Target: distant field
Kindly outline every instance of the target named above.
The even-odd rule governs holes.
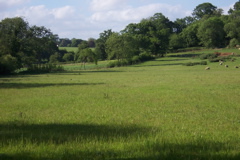
[[[234,68],[240,65],[240,57],[237,56],[234,62],[228,61],[224,63],[230,66],[226,68],[217,63],[207,63],[211,70],[205,70],[205,66],[200,65],[192,66],[183,66],[182,63],[202,61],[197,56],[202,53],[225,52],[233,52],[239,55],[239,50],[205,50],[201,51],[169,54],[165,57],[133,66],[117,68],[88,69],[84,70],[76,68],[79,64],[64,66],[69,70],[62,73],[57,73],[34,75],[23,75],[4,77],[0,77],[0,159],[29,160],[33,159],[40,160],[44,159],[59,160],[82,160],[170,160],[240,160],[240,155],[240,68]],[[98,64],[107,63],[107,61]]]
[[[63,50],[64,49],[70,52],[71,51],[75,52],[75,54],[78,50],[78,47],[59,47],[60,50]],[[90,48],[93,50],[94,50],[94,48]]]
[[[77,52],[78,48],[79,47],[59,47],[60,50],[64,50],[64,49],[68,51],[68,52],[73,51],[73,52]]]

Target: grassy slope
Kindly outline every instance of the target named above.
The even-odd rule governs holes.
[[[78,48],[79,47],[59,47],[60,50],[64,50],[64,49],[68,51],[68,52],[73,51],[73,52],[77,52]]]
[[[205,66],[186,67],[179,64],[191,61],[201,61],[197,59],[193,59],[185,56],[186,52],[177,54],[172,54],[167,57],[138,65],[127,67],[109,69],[78,71],[73,71],[65,73],[21,76],[0,78],[0,159],[79,159],[183,159],[240,159],[240,138],[240,105],[239,69],[235,69],[234,65],[240,65],[240,59],[234,62],[228,62],[229,69],[214,63],[209,64],[211,70],[204,70]]]

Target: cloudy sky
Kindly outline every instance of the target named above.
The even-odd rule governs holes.
[[[0,0],[0,21],[7,17],[9,18],[18,16],[22,17],[29,22],[30,25],[44,26],[49,29],[55,34],[58,34],[60,38],[78,38],[86,40],[89,38],[98,38],[100,33],[107,29],[111,29],[118,32],[123,29],[130,23],[134,23],[139,22],[142,18],[147,18],[159,12],[173,21],[177,18],[182,18],[190,15],[196,6],[205,2],[209,2],[218,7],[224,9],[225,13],[239,0],[209,0],[207,1],[201,0],[132,0]]]

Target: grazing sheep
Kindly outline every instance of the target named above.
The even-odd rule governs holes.
[[[226,68],[228,68],[228,65],[225,65]]]
[[[237,66],[235,66],[235,68],[240,68]]]
[[[205,70],[210,70],[210,67],[206,67]]]
[[[219,65],[222,65],[224,63],[222,62],[221,61]]]

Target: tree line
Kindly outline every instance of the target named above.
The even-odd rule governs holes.
[[[236,2],[233,8],[229,10],[227,15],[223,15],[223,10],[210,3],[204,3],[200,4],[193,10],[192,15],[171,21],[161,13],[156,13],[150,17],[142,19],[139,23],[130,23],[121,32],[113,32],[111,29],[101,32],[98,39],[89,38],[87,41],[79,39],[61,39],[43,26],[30,26],[22,17],[10,18],[6,18],[0,22],[0,73],[10,73],[19,68],[31,66],[32,64],[47,63],[55,63],[60,61],[91,62],[97,63],[98,60],[115,59],[118,61],[113,66],[117,65],[132,64],[147,60],[157,56],[164,56],[166,53],[175,51],[182,48],[197,47],[215,48],[224,47],[237,47],[240,43],[240,2]],[[74,47],[78,46],[78,50],[76,53],[63,50],[59,50],[58,46]]]

